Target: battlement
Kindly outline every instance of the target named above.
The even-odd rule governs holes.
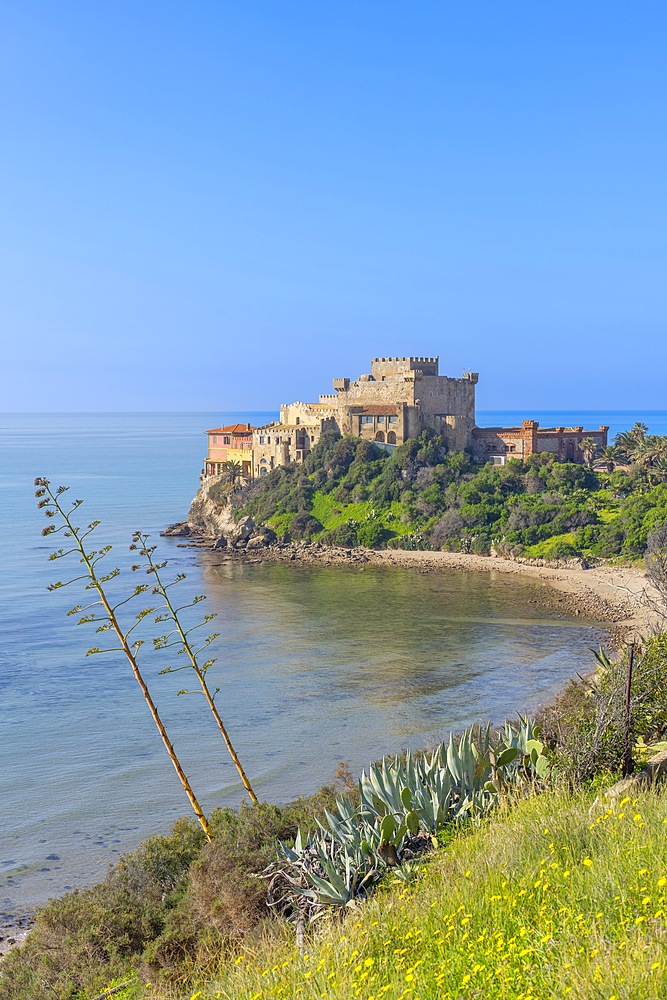
[[[439,356],[434,357],[383,357],[381,358],[377,357],[371,359],[372,363],[377,362],[439,362]]]
[[[371,360],[371,374],[374,379],[381,379],[390,376],[404,374],[411,371],[420,371],[425,375],[438,375],[439,357],[378,357]]]

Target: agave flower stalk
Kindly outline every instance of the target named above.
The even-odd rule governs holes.
[[[155,650],[177,647],[177,655],[184,655],[187,662],[177,667],[167,667],[159,672],[165,674],[187,669],[194,671],[207,704],[213,716],[243,784],[253,804],[258,805],[258,800],[235,750],[215,703],[219,688],[211,692],[206,677],[208,671],[216,659],[211,658],[200,664],[198,658],[220,634],[214,633],[206,637],[198,648],[191,638],[192,633],[210,622],[216,614],[205,615],[203,621],[185,630],[178,615],[206,599],[204,595],[198,595],[188,604],[176,608],[168,591],[186,577],[180,573],[171,582],[165,583],[159,573],[167,565],[166,561],[157,564],[153,557],[156,547],[147,545],[149,535],[136,531],[130,548],[136,550],[147,562],[146,572],[152,575],[154,580],[153,595],[160,596],[165,604],[155,610],[159,612],[153,621],[157,622],[170,621],[174,627],[170,632],[153,640]],[[187,690],[180,690],[179,695],[193,693]],[[135,566],[135,570],[143,567]]]
[[[95,591],[98,599],[84,607],[77,605],[69,611],[69,615],[82,614],[78,624],[96,622],[98,632],[113,631],[121,645],[107,649],[90,648],[86,655],[118,651],[125,654],[170,759],[198,820],[208,840],[213,836],[209,822],[200,805],[171,742],[138,664],[137,657],[143,640],[130,638],[133,632],[154,609],[145,608],[135,615],[134,623],[125,630],[117,617],[117,610],[148,590],[147,585],[138,585],[127,599],[112,604],[103,585],[120,574],[118,568],[100,576],[95,567],[111,551],[111,545],[98,550],[87,550],[84,541],[99,525],[100,521],[92,521],[84,530],[73,523],[72,516],[82,504],[82,500],[74,500],[69,510],[64,509],[61,498],[69,487],[60,486],[53,492],[48,480],[40,477],[36,479],[38,505],[48,518],[59,517],[62,523],[57,526],[51,522],[41,533],[46,536],[62,531],[65,538],[73,540],[70,549],[61,548],[50,554],[51,561],[76,553],[86,572],[66,582],[59,581],[49,585],[49,590],[56,590],[82,580],[88,580],[85,589]],[[101,607],[103,613],[93,610]]]

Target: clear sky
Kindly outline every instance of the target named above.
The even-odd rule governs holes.
[[[329,390],[332,376],[359,376],[373,355],[440,354],[443,373],[479,370],[479,408],[667,408],[667,3],[622,0],[356,2],[115,0],[111,2],[24,2],[4,5],[0,20],[0,410],[267,410]]]

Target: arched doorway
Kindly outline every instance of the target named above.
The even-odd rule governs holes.
[[[387,443],[390,444],[396,444],[396,433],[392,431],[389,431],[387,435]]]
[[[385,439],[385,437],[384,432],[380,431],[376,432],[375,440],[378,442],[384,443]]]

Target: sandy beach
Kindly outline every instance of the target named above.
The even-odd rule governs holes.
[[[390,549],[377,550],[362,548],[344,549],[313,544],[282,544],[252,551],[223,549],[211,552],[210,560],[221,563],[235,558],[249,562],[272,561],[286,561],[312,565],[356,565],[360,570],[367,566],[411,569],[422,573],[455,571],[476,572],[526,577],[544,585],[543,598],[545,604],[556,605],[565,617],[587,616],[609,625],[626,641],[651,634],[665,627],[665,614],[660,613],[660,597],[652,587],[641,569],[627,566],[599,565],[587,567],[579,560],[569,560],[562,564],[546,564],[536,561],[525,561],[499,557],[437,551],[417,551]],[[193,544],[208,545],[200,541]]]

